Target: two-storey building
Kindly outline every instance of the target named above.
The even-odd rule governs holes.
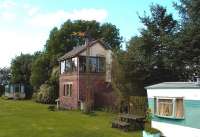
[[[88,88],[92,91],[93,95],[92,99],[94,103],[94,106],[98,107],[110,105],[114,102],[115,98],[112,91],[111,82],[111,75],[112,53],[110,49],[106,47],[106,45],[100,40],[94,40],[96,41],[87,42],[83,45],[75,48],[67,53],[59,59],[60,65],[59,91],[60,106],[69,109],[77,109],[85,102]]]

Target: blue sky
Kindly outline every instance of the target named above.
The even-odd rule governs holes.
[[[34,53],[35,51],[42,50],[45,43],[48,37],[50,30],[55,26],[59,27],[62,23],[68,19],[76,20],[77,19],[92,20],[96,20],[102,23],[109,22],[117,26],[120,30],[120,34],[124,37],[127,42],[132,36],[139,34],[139,30],[142,26],[138,18],[137,13],[142,16],[145,10],[148,14],[149,7],[152,3],[156,4],[157,3],[162,5],[167,8],[168,12],[173,14],[175,18],[179,18],[177,12],[173,7],[171,3],[179,0],[122,0],[124,1],[118,0],[47,0],[0,0],[0,43],[1,47],[0,54],[0,67],[9,66],[12,58],[21,53]]]

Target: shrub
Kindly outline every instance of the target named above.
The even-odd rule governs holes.
[[[157,129],[153,128],[145,128],[145,131],[149,133],[150,134],[162,133]]]
[[[0,96],[2,96],[3,95],[5,91],[4,86],[0,85]]]
[[[57,93],[55,92],[57,92],[54,87],[54,86],[47,84],[42,84],[39,89],[39,90],[34,97],[37,103],[38,102],[48,104],[54,104],[56,99],[58,98]]]
[[[151,128],[152,114],[151,109],[147,109],[145,117],[145,129],[150,129]]]
[[[9,98],[3,95],[2,94],[1,99],[8,100]]]

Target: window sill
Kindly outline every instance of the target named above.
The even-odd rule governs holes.
[[[180,118],[172,116],[164,116],[156,114],[155,115],[155,116],[161,118],[165,118],[172,119],[181,120],[186,119],[184,117]]]
[[[65,98],[71,98],[73,96],[62,96]]]

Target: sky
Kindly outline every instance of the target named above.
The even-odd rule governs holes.
[[[173,14],[175,18],[178,18],[178,13],[173,7],[173,3],[179,0],[47,0],[0,0],[0,63],[0,67],[9,67],[12,59],[21,54],[22,53],[28,53],[32,54],[36,51],[41,51],[48,38],[50,30],[55,26],[59,28],[65,21],[69,19],[74,20],[80,19],[85,20],[95,20],[101,23],[109,22],[115,25],[120,29],[120,33],[124,38],[125,41],[128,41],[131,37],[139,34],[139,30],[142,26],[137,14],[144,15],[144,11],[149,12],[149,6],[152,4],[158,4],[162,5],[167,8],[168,12]]]

